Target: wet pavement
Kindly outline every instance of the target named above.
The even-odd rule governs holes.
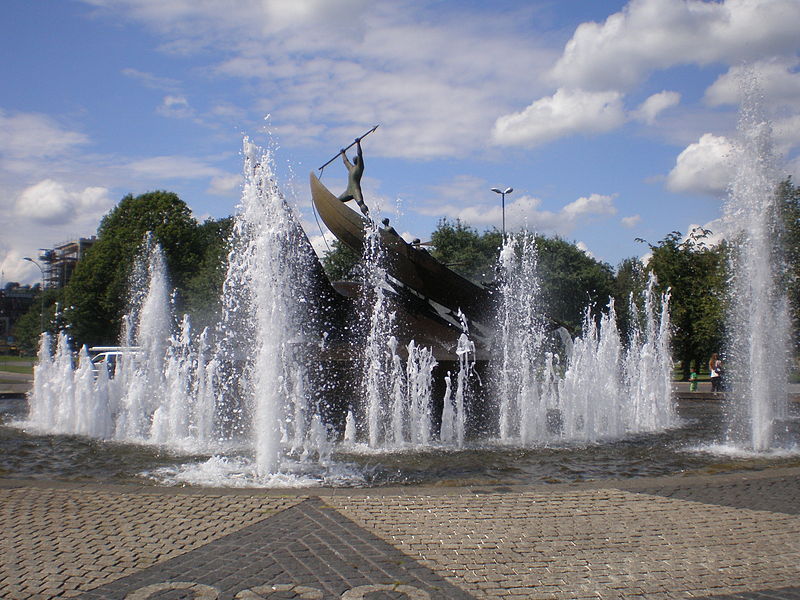
[[[522,486],[426,487],[282,490],[163,488],[0,479],[0,598],[26,600],[51,598],[276,600],[295,598],[332,600],[516,598],[800,598],[800,468],[775,468],[739,474],[645,478],[569,484]]]

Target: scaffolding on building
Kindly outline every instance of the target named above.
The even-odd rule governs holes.
[[[45,289],[59,289],[65,287],[72,275],[76,265],[88,248],[96,242],[96,235],[89,238],[80,238],[58,244],[50,249],[43,249],[39,259],[45,264],[43,275]]]

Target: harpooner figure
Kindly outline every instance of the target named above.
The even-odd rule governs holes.
[[[344,193],[337,198],[344,203],[354,198],[359,206],[362,213],[368,217],[369,213],[368,209],[364,201],[361,186],[361,180],[364,170],[364,166],[362,149],[360,143],[361,138],[356,138],[355,142],[357,146],[357,155],[351,163],[347,157],[344,148],[340,152],[344,163],[348,171],[348,186]]]

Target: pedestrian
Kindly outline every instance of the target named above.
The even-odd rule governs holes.
[[[723,365],[717,353],[712,353],[709,363],[709,368],[712,392],[716,393],[721,391],[722,387]]]

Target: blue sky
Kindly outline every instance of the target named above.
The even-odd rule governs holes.
[[[635,238],[657,241],[672,230],[687,231],[692,224],[717,224],[731,176],[731,144],[735,136],[740,73],[747,65],[758,75],[785,174],[800,174],[800,2],[796,0],[645,0],[590,2],[578,0],[472,2],[392,0],[4,0],[0,28],[0,204],[2,281],[37,282],[37,268],[20,259],[59,242],[94,233],[101,217],[123,196],[161,188],[178,192],[199,219],[232,215],[240,196],[242,136],[273,148],[280,184],[297,207],[310,238],[322,244],[309,204],[308,174],[376,122],[382,126],[364,142],[366,170],[363,185],[368,205],[390,217],[397,231],[426,238],[441,218],[459,218],[480,230],[501,226],[500,201],[490,187],[515,188],[506,200],[506,226],[560,235],[612,265],[646,250]],[[323,180],[336,194],[344,188],[344,169],[338,161],[326,169]]]

